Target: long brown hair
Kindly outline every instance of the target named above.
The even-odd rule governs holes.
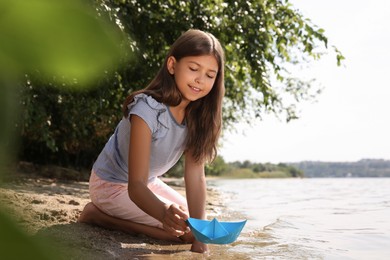
[[[172,56],[178,61],[182,58],[190,56],[212,55],[216,58],[218,65],[218,72],[213,86],[210,92],[204,97],[195,101],[190,102],[186,109],[187,138],[185,152],[191,152],[197,162],[213,161],[217,153],[217,144],[222,125],[222,100],[225,92],[224,81],[224,52],[220,43],[212,34],[198,30],[190,29],[184,33],[174,42],[169,51],[162,66],[156,76],[146,88],[132,93],[126,99],[123,105],[123,113],[126,118],[128,115],[128,110],[127,105],[133,101],[135,95],[142,93],[152,96],[156,100],[169,106],[176,106],[180,104],[182,96],[175,83],[174,76],[169,73],[167,66],[168,57]]]

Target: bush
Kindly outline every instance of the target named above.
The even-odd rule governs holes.
[[[110,86],[102,81],[99,87],[89,91],[75,91],[71,88],[61,89],[51,83],[44,83],[30,76],[22,87],[20,104],[22,112],[17,128],[20,133],[21,146],[18,159],[43,164],[56,164],[64,166],[90,167],[114,130],[121,117],[121,106],[126,92],[115,78],[111,82],[116,88]]]

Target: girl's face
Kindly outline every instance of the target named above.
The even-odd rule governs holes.
[[[168,71],[174,76],[176,84],[183,97],[184,100],[189,102],[194,101],[203,97],[207,95],[211,90],[214,84],[218,71],[218,65],[217,61],[215,57],[211,55],[203,55],[201,56],[191,56],[185,57],[177,61],[173,56],[169,57],[167,63]]]

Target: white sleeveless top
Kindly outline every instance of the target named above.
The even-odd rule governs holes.
[[[128,183],[128,154],[130,138],[130,123],[129,116],[133,114],[138,116],[144,120],[150,128],[152,135],[151,154],[149,168],[149,181],[154,178],[162,175],[175,165],[180,158],[184,151],[187,132],[186,126],[177,123],[166,105],[158,102],[150,96],[143,94],[139,94],[134,97],[134,101],[128,105],[129,111],[128,117],[122,119],[117,126],[114,133],[110,138],[101,152],[93,166],[93,169],[99,177],[107,181],[119,183]]]

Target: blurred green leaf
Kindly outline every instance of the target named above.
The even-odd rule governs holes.
[[[16,145],[15,136],[15,127],[20,119],[30,112],[33,118],[39,117],[41,114],[33,110],[25,111],[24,107],[32,108],[37,95],[28,97],[32,99],[20,101],[24,90],[23,83],[30,75],[34,75],[40,81],[51,86],[55,83],[62,87],[67,86],[75,88],[93,86],[99,77],[105,77],[108,70],[112,69],[120,61],[124,61],[123,56],[128,57],[130,52],[121,47],[123,34],[115,24],[103,18],[92,6],[76,0],[0,0],[0,87],[1,93],[0,102],[2,106],[0,113],[0,119],[2,126],[0,130],[0,170],[13,157]],[[18,228],[14,221],[4,214],[0,207],[0,259],[56,259],[47,243],[31,238]],[[55,151],[55,140],[49,135],[44,135],[46,144]],[[44,118],[44,122],[50,126],[50,117]],[[35,129],[42,136],[42,127]],[[56,119],[62,118],[60,114]]]
[[[48,245],[48,241],[44,241],[37,238],[33,239],[26,234],[16,226],[14,222],[6,215],[2,212],[2,208],[0,208],[0,259],[38,259],[42,260],[49,259],[56,259],[55,255]]]
[[[43,76],[51,79],[55,78],[64,81],[76,81],[85,85],[119,61],[122,51],[120,46],[121,40],[121,34],[119,28],[105,20],[94,9],[81,1],[71,0],[57,1],[47,0],[0,0],[0,70],[5,76],[38,71]]]

